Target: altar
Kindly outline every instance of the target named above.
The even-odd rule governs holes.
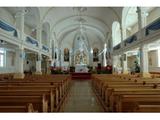
[[[88,72],[89,69],[88,68],[86,64],[77,64],[75,67],[75,72],[71,73],[72,79],[81,80],[86,80],[87,78],[87,80],[91,79],[91,73]]]
[[[75,73],[88,73],[88,68],[86,64],[77,64],[75,67]]]

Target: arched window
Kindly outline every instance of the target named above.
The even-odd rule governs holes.
[[[113,21],[112,28],[112,35],[113,47],[120,43],[121,41],[121,35],[120,26],[119,22],[115,21],[114,23]]]
[[[0,67],[4,67],[5,65],[5,50],[4,49],[0,49]]]
[[[124,7],[122,13],[122,22],[123,36],[123,40],[124,40],[132,35],[138,31],[138,20],[137,7]]]

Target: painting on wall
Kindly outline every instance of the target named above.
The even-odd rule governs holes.
[[[94,48],[93,51],[93,60],[94,62],[98,62],[99,61],[98,56],[98,52],[99,52],[98,48]]]
[[[65,62],[69,62],[69,50],[70,49],[66,48],[64,50],[64,60]]]

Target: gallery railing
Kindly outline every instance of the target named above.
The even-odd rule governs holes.
[[[32,37],[27,35],[26,34],[25,41],[25,42],[35,47],[38,47],[39,45],[38,41]]]
[[[42,50],[46,51],[44,52],[49,52],[49,50],[48,46],[44,45],[42,45]]]
[[[11,25],[7,23],[2,20],[0,20],[0,28],[4,31],[11,35],[12,36],[19,38],[18,37],[18,31],[15,29],[17,28],[15,28]]]
[[[114,47],[113,50],[119,50],[121,47],[121,43],[120,43]]]
[[[147,26],[146,27],[145,32],[145,36],[151,35],[150,34],[155,32],[159,30],[160,30],[160,18],[157,19]]]
[[[125,48],[128,44],[132,44],[132,43],[137,41],[138,40],[137,37],[137,33],[134,34],[125,40],[124,41],[124,46]]]

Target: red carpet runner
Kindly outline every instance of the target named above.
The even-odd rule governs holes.
[[[87,79],[91,79],[91,73],[71,73],[72,79],[79,79],[77,80],[81,79],[85,79],[83,80]]]

